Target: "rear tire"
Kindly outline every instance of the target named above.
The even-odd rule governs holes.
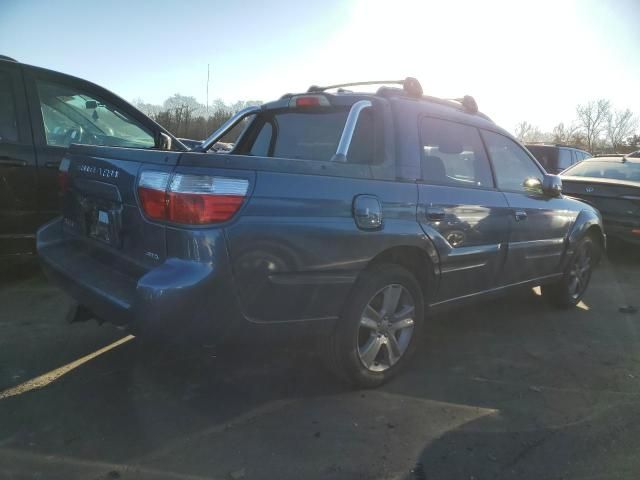
[[[380,264],[362,273],[349,298],[342,315],[333,333],[325,342],[322,354],[329,368],[342,379],[357,387],[372,388],[383,384],[404,368],[415,350],[424,326],[424,301],[422,291],[416,279],[409,271],[395,264]]]
[[[580,302],[589,284],[594,266],[597,264],[600,256],[600,248],[598,243],[590,236],[586,236],[577,243],[573,256],[566,268],[562,279],[555,283],[547,285],[543,285],[541,289],[543,296],[553,305],[559,308],[567,309],[575,306]]]

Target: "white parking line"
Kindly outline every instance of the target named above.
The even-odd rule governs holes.
[[[7,478],[20,478],[28,473],[30,477],[36,470],[47,471],[64,469],[73,475],[66,478],[103,479],[109,477],[109,472],[114,471],[126,478],[169,480],[216,480],[210,476],[205,477],[191,474],[175,472],[162,468],[132,464],[122,464],[80,459],[52,454],[40,454],[13,449],[1,448],[0,453],[0,477],[5,478],[4,474],[7,474]]]
[[[105,353],[135,338],[133,335],[128,335],[113,343],[63,366],[10,388],[0,392],[0,400],[25,393],[29,391],[45,387],[76,368]]]

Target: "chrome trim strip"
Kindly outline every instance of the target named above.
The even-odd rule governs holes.
[[[461,271],[469,270],[484,267],[487,265],[487,262],[482,262],[482,263],[460,266],[450,266],[441,268],[441,273],[444,274]]]
[[[559,257],[563,254],[562,250],[557,252],[545,253],[536,253],[528,255],[525,255],[525,259],[528,260],[532,260],[548,258],[553,257]]]
[[[330,161],[343,162],[347,162],[347,155],[357,123],[357,121],[362,110],[372,107],[371,101],[367,100],[360,100],[352,105],[350,110],[335,154]]]
[[[433,303],[428,306],[434,307],[449,303],[458,301],[473,297],[498,292],[513,287],[530,284],[534,285],[538,282],[552,279],[562,277],[563,273],[557,273],[548,275],[501,286],[496,287],[478,292],[473,293]]]
[[[242,120],[248,116],[256,113],[260,111],[262,107],[256,106],[251,106],[239,111],[224,123],[206,139],[191,151],[203,152],[207,151],[218,141]]]
[[[565,237],[549,239],[512,242],[509,242],[509,249],[532,248],[552,246],[557,246],[562,245],[565,241]]]

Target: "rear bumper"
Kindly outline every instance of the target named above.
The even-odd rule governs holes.
[[[232,287],[232,280],[226,255],[221,252],[216,258],[216,264],[170,258],[151,270],[130,269],[124,268],[116,262],[117,253],[113,254],[113,260],[98,257],[88,250],[84,240],[65,236],[60,218],[42,226],[37,235],[37,249],[43,269],[52,280],[80,304],[85,306],[101,320],[120,325],[128,326],[137,334],[186,332],[190,334],[220,336],[242,317]]]

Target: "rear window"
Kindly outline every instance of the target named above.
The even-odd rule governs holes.
[[[321,109],[314,111],[297,111],[289,110],[266,112],[261,114],[255,119],[253,127],[255,130],[248,141],[249,145],[237,152],[257,156],[273,157],[317,161],[330,161],[336,152],[349,113],[348,109],[334,110]],[[374,133],[374,116],[371,109],[365,109],[360,114],[347,156],[348,163],[366,164],[378,163],[380,156],[377,152],[377,137]]]
[[[557,164],[558,154],[558,149],[553,147],[543,146],[527,145],[526,147],[534,156],[542,166],[546,169],[555,169]]]
[[[614,179],[632,181],[640,181],[640,163],[624,162],[592,161],[584,161],[565,171],[564,175],[586,177]]]

